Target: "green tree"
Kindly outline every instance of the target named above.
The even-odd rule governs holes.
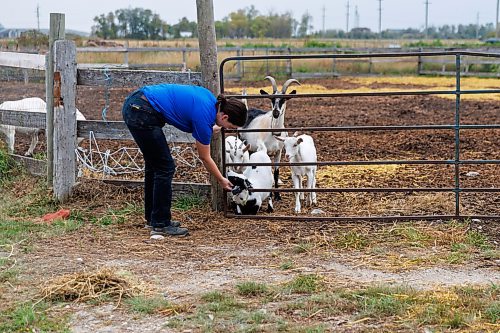
[[[136,8],[127,8],[125,9],[119,9],[106,15],[102,14],[94,18],[95,24],[92,29],[94,34],[99,37],[106,39],[119,38],[148,39],[158,39],[165,38],[169,26],[161,19],[159,15],[154,13],[150,9]]]

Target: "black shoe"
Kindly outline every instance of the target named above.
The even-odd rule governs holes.
[[[181,222],[177,221],[171,221],[170,224],[170,226],[176,227],[180,227],[181,226]],[[149,222],[146,222],[145,226],[144,227],[144,228],[149,229],[150,229],[151,231],[152,227]]]
[[[188,233],[188,228],[176,227],[169,225],[169,226],[161,228],[154,228],[150,231],[150,235],[152,236],[156,235],[167,236],[186,236]]]

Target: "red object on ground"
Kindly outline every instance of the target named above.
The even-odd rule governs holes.
[[[66,209],[61,209],[58,211],[53,213],[49,213],[43,216],[42,219],[45,222],[52,222],[59,219],[67,219],[70,215],[70,210]]]

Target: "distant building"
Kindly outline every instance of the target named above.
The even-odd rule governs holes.
[[[179,32],[180,36],[180,37],[185,38],[191,38],[193,35],[194,34],[190,31],[181,31]]]
[[[6,29],[2,27],[0,27],[0,38],[10,38],[12,39],[20,37],[22,33],[32,29],[16,29],[18,28],[10,29]]]

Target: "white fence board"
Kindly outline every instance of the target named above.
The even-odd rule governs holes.
[[[4,66],[20,68],[41,70],[45,70],[45,55],[33,54],[22,53],[12,52],[0,52],[0,66]]]

